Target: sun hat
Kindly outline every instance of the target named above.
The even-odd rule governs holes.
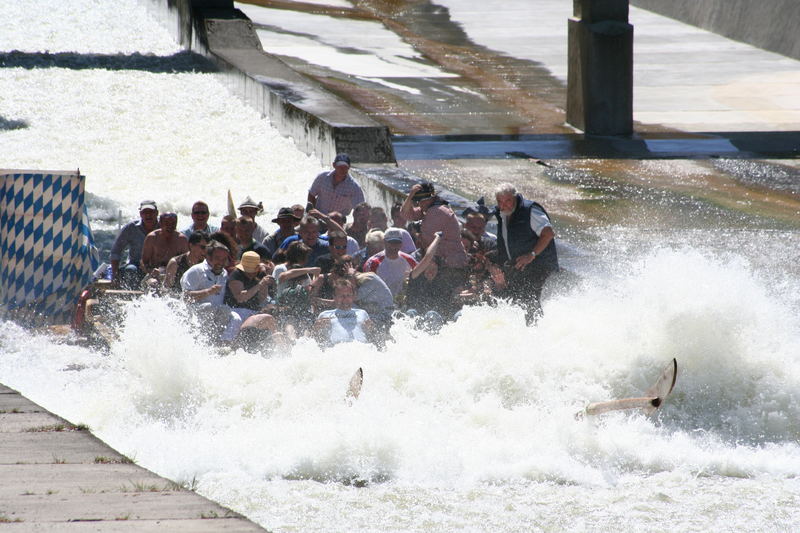
[[[236,265],[236,268],[242,271],[249,273],[253,273],[258,271],[261,260],[259,254],[253,251],[248,251],[243,254],[239,264]]]
[[[239,209],[244,208],[252,208],[261,209],[261,204],[255,202],[251,197],[247,196],[243,202],[238,206]]]
[[[295,220],[300,220],[300,218],[295,215],[291,207],[281,207],[275,219],[272,220],[273,223],[277,223],[279,219],[291,218]]]

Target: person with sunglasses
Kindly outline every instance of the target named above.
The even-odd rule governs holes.
[[[180,283],[176,283],[190,267],[200,263],[206,258],[206,251],[209,241],[209,237],[205,232],[195,231],[188,237],[189,250],[185,253],[172,258],[168,263],[165,270],[163,285],[166,289],[171,289],[178,293],[182,291]]]
[[[220,228],[208,224],[210,213],[208,205],[202,201],[198,201],[193,204],[191,212],[192,223],[186,228],[181,231],[188,239],[194,231],[204,232],[209,235],[215,232]]]

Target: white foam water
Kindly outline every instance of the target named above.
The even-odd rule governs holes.
[[[265,357],[240,351],[223,357],[203,343],[179,304],[149,297],[129,304],[119,327],[120,338],[105,354],[27,331],[10,322],[0,322],[0,381],[74,423],[86,423],[95,434],[138,463],[231,507],[273,531],[495,531],[572,530],[583,531],[790,530],[799,522],[800,420],[800,285],[793,265],[797,235],[769,233],[755,252],[740,235],[713,231],[685,246],[662,233],[631,239],[614,230],[601,244],[606,254],[589,258],[600,263],[569,285],[553,279],[545,304],[545,316],[534,326],[526,328],[521,310],[508,305],[467,308],[460,319],[433,336],[399,322],[385,351],[353,344],[322,350],[310,339]],[[80,168],[87,175],[94,213],[122,209],[131,216],[140,197],[151,196],[186,213],[194,198],[204,197],[221,212],[227,187],[260,197],[273,207],[298,202],[319,165],[293,148],[263,120],[227,94],[214,74],[16,68],[0,70],[0,117],[27,122],[27,128],[0,131],[4,167]],[[71,3],[71,9],[111,25],[119,48],[105,44],[106,33],[84,51],[112,53],[133,41],[141,52],[172,54],[162,29],[141,15],[142,6],[85,1]],[[632,411],[579,420],[572,416],[589,402],[642,394],[672,357],[678,358],[679,374],[675,391],[653,420]],[[49,22],[61,3],[43,1],[23,9],[14,2],[0,3],[3,12],[36,13],[48,45],[16,26],[0,28],[1,48],[69,50],[76,46],[58,20]],[[357,402],[345,402],[348,380],[358,366],[365,370],[364,386]],[[83,44],[99,33],[85,26]],[[155,44],[135,41],[145,32]]]
[[[275,530],[470,530],[577,529],[662,529],[659,514],[668,512],[673,529],[694,529],[700,523],[752,530],[773,524],[780,530],[800,519],[794,503],[800,466],[800,375],[797,307],[773,294],[758,274],[741,264],[720,261],[690,249],[652,251],[627,265],[626,274],[615,279],[592,278],[546,301],[546,314],[535,327],[525,327],[521,310],[508,306],[467,308],[462,317],[434,337],[398,322],[385,352],[361,344],[322,350],[310,339],[267,358],[239,351],[224,358],[198,340],[181,308],[150,297],[129,305],[119,340],[106,356],[36,336],[8,322],[0,329],[3,362],[0,380],[76,423],[85,423],[103,439],[144,466],[187,485]],[[655,420],[636,413],[616,413],[579,421],[572,416],[589,401],[641,395],[672,356],[679,360],[679,378],[674,392]],[[366,373],[361,397],[351,405],[344,401],[348,380],[358,366]],[[749,512],[730,513],[741,498]]]

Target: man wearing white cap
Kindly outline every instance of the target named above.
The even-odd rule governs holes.
[[[395,299],[403,290],[405,281],[417,263],[412,256],[400,251],[403,242],[402,233],[398,228],[388,228],[384,234],[384,250],[370,257],[365,263],[364,272],[374,272],[386,283]]]
[[[313,182],[309,190],[307,211],[314,208],[326,214],[335,211],[342,213],[345,217],[349,215],[353,207],[365,201],[362,189],[349,173],[350,163],[350,158],[347,154],[341,153],[336,156],[333,162],[333,170],[320,173]]]
[[[130,222],[122,228],[111,248],[110,257],[112,276],[112,281],[120,283],[131,289],[138,289],[145,274],[139,267],[141,262],[143,245],[147,234],[159,227],[158,220],[158,209],[156,203],[150,199],[140,202],[139,211],[140,220]],[[123,251],[128,248],[128,262],[121,273],[119,269]]]

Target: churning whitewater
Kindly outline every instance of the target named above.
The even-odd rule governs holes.
[[[223,357],[197,340],[197,330],[179,303],[147,297],[128,305],[118,324],[120,339],[103,353],[34,334],[11,322],[0,322],[0,381],[72,422],[87,424],[96,435],[146,468],[191,487],[275,531],[353,531],[701,530],[716,526],[732,530],[789,530],[800,521],[800,282],[782,247],[797,245],[797,236],[778,232],[755,235],[770,240],[768,257],[742,249],[742,235],[711,232],[689,245],[655,232],[638,244],[616,239],[584,244],[590,259],[570,280],[554,280],[546,295],[543,319],[526,328],[522,310],[506,305],[467,308],[459,319],[434,336],[397,322],[384,352],[364,345],[320,349],[310,338],[266,357],[238,352]],[[93,224],[113,228],[118,211],[131,219],[140,200],[148,196],[179,212],[183,224],[195,199],[206,199],[215,218],[224,212],[225,190],[262,199],[268,213],[304,197],[307,185],[321,167],[231,94],[202,60],[194,58],[197,70],[35,68],[38,52],[77,52],[91,64],[91,54],[120,54],[145,53],[170,66],[179,51],[165,30],[146,16],[142,4],[82,1],[0,2],[6,21],[0,23],[0,50],[29,52],[31,64],[0,69],[0,120],[25,126],[0,129],[4,168],[80,169],[86,176]],[[641,395],[673,356],[680,366],[675,390],[654,419],[630,412],[577,420],[573,416],[589,402]],[[364,368],[364,386],[357,401],[344,401],[349,378],[358,367]]]

